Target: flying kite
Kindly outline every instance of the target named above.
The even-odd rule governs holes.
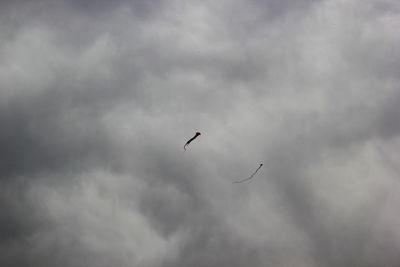
[[[195,139],[200,135],[202,134],[200,132],[196,132],[195,135],[195,136],[188,140],[184,146],[184,150],[186,150],[186,146],[187,146]]]
[[[249,177],[242,180],[232,182],[235,183],[240,183],[244,182],[253,178],[253,177],[263,165],[262,162],[260,165],[253,174]]]

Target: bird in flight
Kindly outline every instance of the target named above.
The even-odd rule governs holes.
[[[184,150],[186,150],[186,146],[187,146],[195,139],[200,135],[202,134],[200,132],[196,132],[195,135],[195,136],[188,140],[184,146]]]
[[[244,182],[253,178],[253,177],[263,165],[262,162],[258,168],[257,168],[255,172],[251,174],[251,176],[242,180],[235,181],[232,183],[240,183]]]

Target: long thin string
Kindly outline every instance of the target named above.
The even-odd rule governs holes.
[[[232,182],[235,183],[240,183],[244,182],[253,178],[254,176],[263,165],[264,164],[260,164],[260,165],[254,173],[249,177],[242,180]]]

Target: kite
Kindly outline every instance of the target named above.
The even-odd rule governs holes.
[[[253,177],[263,165],[262,162],[260,165],[253,174],[249,177],[242,180],[232,182],[235,183],[241,183],[248,180],[252,179]]]
[[[184,150],[186,150],[186,146],[187,146],[195,139],[200,135],[202,134],[200,132],[196,132],[195,135],[195,136],[188,140],[184,146]]]

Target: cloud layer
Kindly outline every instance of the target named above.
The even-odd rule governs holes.
[[[400,127],[399,48],[400,5],[395,0],[257,1],[52,1],[0,1],[0,8],[0,206],[0,266],[28,266],[156,266],[398,266],[400,245],[398,207],[400,188],[399,171]],[[265,164],[251,181],[240,184],[231,184],[236,180],[248,177],[261,163]],[[196,131],[203,132],[183,153],[182,146]]]

